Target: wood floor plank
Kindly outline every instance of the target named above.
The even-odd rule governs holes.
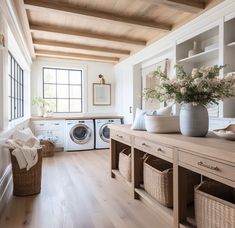
[[[124,185],[115,179],[110,178],[110,156],[109,150],[96,150],[94,151],[87,151],[67,153],[63,152],[57,153],[53,158],[44,158],[43,165],[42,192],[37,196],[31,197],[16,197],[12,196],[8,204],[4,210],[0,218],[0,227],[9,228],[18,228],[22,227],[33,228],[115,228],[152,228],[156,227],[167,228],[171,226],[160,217],[156,216],[153,211],[141,202],[133,199],[129,187]]]

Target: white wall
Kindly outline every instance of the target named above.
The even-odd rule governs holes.
[[[0,115],[0,132],[12,129],[21,122],[29,118],[30,116],[30,110],[28,109],[30,102],[29,98],[30,94],[30,59],[28,58],[29,54],[26,50],[25,44],[22,40],[22,31],[20,31],[17,23],[17,16],[14,14],[15,10],[14,6],[10,0],[0,0],[0,33],[4,35],[6,46],[0,49],[0,106],[1,110]],[[23,118],[9,122],[9,101],[8,97],[9,93],[8,67],[9,66],[8,59],[8,51],[10,51],[13,56],[19,64],[24,71],[24,80],[25,84],[24,97],[25,97],[24,104],[25,107],[24,118]]]
[[[0,49],[0,110],[2,110],[0,114],[0,131],[7,127],[7,119],[8,113],[6,112],[7,108],[6,100],[7,100],[6,80],[7,78],[7,66],[8,56],[7,45],[8,47],[7,39],[8,35],[7,30],[7,23],[5,19],[1,13],[0,16],[0,34],[3,34],[5,38],[6,42],[6,46],[4,49]]]
[[[170,33],[166,36],[150,45],[139,52],[130,57],[116,65],[115,64],[116,89],[116,97],[118,97],[116,108],[119,115],[125,115],[125,123],[132,123],[134,115],[129,113],[129,108],[131,105],[135,110],[135,99],[140,95],[133,93],[133,87],[140,86],[140,85],[135,84],[135,65],[142,64],[147,61],[155,60],[156,62],[166,57],[166,51],[171,50],[169,53],[169,57],[171,61],[171,68],[176,62],[175,56],[176,48],[176,44],[195,36],[208,29],[220,24],[227,17],[234,14],[235,10],[235,0],[226,0],[213,8],[176,30]],[[170,69],[171,76],[174,72],[173,68]],[[135,91],[139,91],[136,88]]]
[[[119,115],[123,115],[125,123],[128,124],[132,123],[135,113],[136,108],[141,108],[141,96],[142,92],[141,88],[142,72],[142,68],[151,65],[161,62],[167,58],[169,60],[170,66],[168,71],[171,76],[174,72],[175,59],[173,55],[173,48],[167,49],[154,55],[154,56],[138,63],[132,62],[130,63],[125,61],[115,66],[115,75],[116,95],[117,99],[116,100],[116,111]],[[132,56],[126,60],[132,59]]]
[[[42,96],[43,92],[43,81],[42,68],[46,66],[49,67],[65,68],[72,69],[83,69],[84,88],[85,94],[84,101],[85,105],[84,110],[87,113],[93,113],[104,114],[108,113],[111,114],[115,114],[115,98],[114,69],[113,64],[109,63],[105,63],[89,61],[70,60],[66,59],[46,58],[40,57],[42,58],[38,58],[33,62],[31,70],[31,97],[33,98],[36,96]],[[111,102],[111,106],[93,106],[93,87],[92,83],[98,83],[99,81],[98,75],[100,74],[104,75],[106,83],[111,83],[111,91],[112,95],[111,96],[112,100]],[[36,108],[32,106],[32,115],[36,115]],[[74,116],[74,113],[70,114]],[[58,113],[53,115],[59,115]]]
[[[0,49],[0,213],[5,201],[6,197],[6,189],[11,179],[11,171],[9,151],[7,149],[3,148],[2,144],[7,138],[11,136],[15,128],[23,128],[28,126],[28,119],[30,112],[26,109],[25,116],[24,118],[9,122],[8,108],[9,104],[8,97],[9,92],[8,79],[8,51],[10,51],[17,61],[25,71],[25,97],[27,97],[25,100],[25,107],[30,107],[28,98],[30,94],[29,81],[30,73],[29,75],[30,65],[30,58],[23,38],[22,32],[19,27],[17,20],[17,16],[14,14],[15,10],[11,0],[0,0],[0,34],[4,35],[7,47]]]
[[[115,67],[115,85],[116,91],[115,89],[116,105],[116,111],[119,115],[123,115],[125,118],[125,123],[129,123],[132,122],[133,116],[133,111],[134,87],[133,74],[133,70],[134,70],[132,65],[127,65],[123,67]]]

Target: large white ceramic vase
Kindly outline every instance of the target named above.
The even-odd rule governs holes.
[[[202,137],[206,136],[208,132],[209,122],[208,113],[207,109],[204,105],[198,104],[199,105],[194,105],[191,103],[186,103],[181,106],[180,115],[180,130],[182,134],[186,136],[197,137]]]

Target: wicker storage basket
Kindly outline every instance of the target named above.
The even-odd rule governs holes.
[[[40,144],[42,147],[42,156],[45,157],[50,157],[54,156],[55,147],[54,143],[53,143],[48,140],[42,140],[41,139]]]
[[[162,204],[167,207],[173,207],[173,167],[172,163],[163,160],[153,156],[149,155],[144,161],[144,171],[143,175],[145,191],[149,193],[153,197]],[[190,171],[186,171],[187,185],[187,204],[193,202],[194,198],[194,186],[200,183],[200,175],[197,174]]]
[[[153,156],[149,156],[144,160],[144,164],[143,168],[144,170],[143,174],[144,186],[146,192],[147,192],[158,201],[162,204],[168,207],[172,207],[173,205],[173,173],[172,164],[166,161],[160,159]]]
[[[202,183],[195,188],[195,212],[197,227],[200,228],[235,228],[235,195],[234,193],[235,189],[215,181],[209,180]]]
[[[32,195],[40,193],[41,189],[41,179],[42,159],[42,151],[40,148],[38,151],[38,160],[37,164],[33,166],[30,170],[27,171],[26,169],[20,169],[17,161],[15,156],[13,155],[12,154],[12,150],[10,150],[12,166],[13,180],[13,194],[16,196],[25,196]]]
[[[119,171],[121,174],[126,180],[130,182],[131,180],[131,152],[129,148],[126,148],[122,150],[119,154]]]

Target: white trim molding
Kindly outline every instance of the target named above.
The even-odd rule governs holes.
[[[9,164],[5,170],[4,174],[3,175],[0,180],[0,215],[2,214],[3,210],[9,199],[12,192],[13,185],[12,182],[12,176],[11,165]]]

